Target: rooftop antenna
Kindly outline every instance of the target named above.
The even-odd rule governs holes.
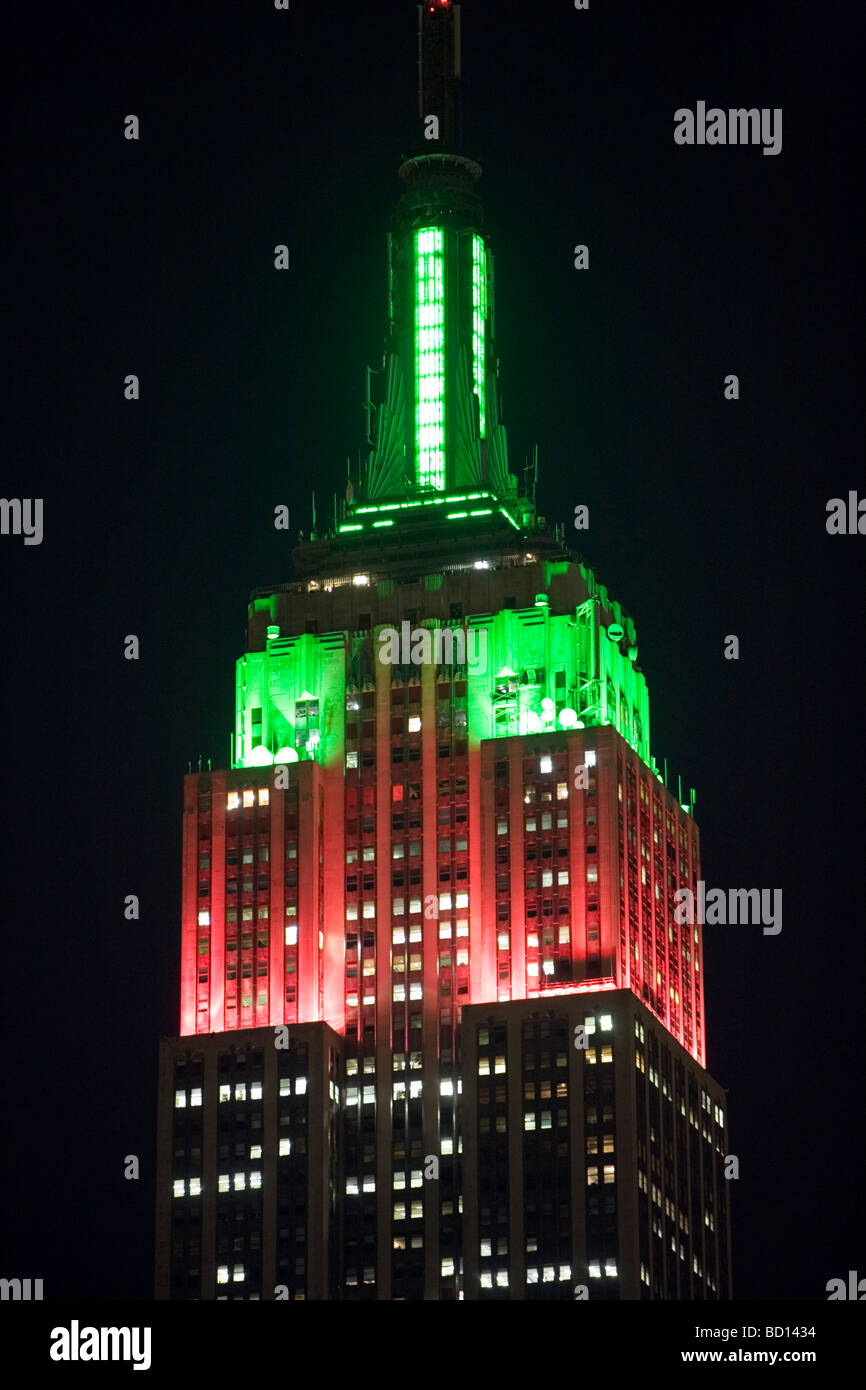
[[[450,0],[440,0],[437,4],[418,4],[418,53],[418,113],[422,128],[426,118],[435,114],[439,119],[439,137],[437,152],[458,153],[462,136],[460,5],[451,5]],[[425,152],[430,148],[424,141]]]
[[[365,397],[363,409],[365,417],[365,437],[366,443],[372,447],[373,443],[372,434],[372,413],[373,409],[371,397],[371,369],[368,363],[365,367]]]
[[[373,374],[380,375],[385,366],[383,362],[383,368],[379,369],[371,368],[368,363],[365,368],[366,374],[366,389],[365,400],[363,409],[366,417],[365,434],[366,443],[372,448],[376,442],[373,436],[374,430],[374,422],[377,416],[378,408],[372,401],[371,378]]]
[[[525,456],[523,472],[523,488],[524,494],[531,499],[532,495],[531,486],[531,476],[532,466],[529,457]]]

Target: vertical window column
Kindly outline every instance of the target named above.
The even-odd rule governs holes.
[[[445,485],[445,429],[444,424],[445,356],[444,235],[442,228],[428,227],[417,231],[415,235],[416,284],[415,295],[415,382],[417,475],[419,483],[442,490]]]

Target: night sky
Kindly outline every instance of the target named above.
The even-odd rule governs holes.
[[[363,439],[364,364],[379,366],[385,322],[385,241],[401,157],[415,150],[416,12],[411,0],[336,5],[293,0],[288,14],[267,3],[62,6],[52,1],[18,9],[7,129],[12,211],[2,496],[44,498],[43,544],[1,535],[3,686],[3,1002],[6,1163],[0,1275],[44,1277],[46,1298],[152,1297],[157,1039],[178,1032],[182,778],[199,755],[225,767],[249,590],[288,579],[296,530],[310,528],[310,488],[326,514]],[[730,1138],[742,1170],[732,1194],[736,1297],[825,1300],[827,1280],[866,1268],[859,1124],[863,1087],[863,665],[866,537],[826,534],[827,499],[865,488],[861,346],[862,6],[852,3],[637,3],[464,0],[465,151],[483,162],[480,190],[495,254],[502,399],[514,470],[539,445],[539,511],[558,522],[636,621],[656,758],[695,789],[707,884],[784,890],[783,932],[772,938],[755,925],[705,928],[709,1070],[729,1091]],[[677,147],[673,112],[697,104],[783,108],[783,152],[772,158],[756,147]],[[276,504],[291,506],[292,537],[272,528]],[[570,522],[577,503],[590,507],[590,530],[578,536]],[[140,375],[141,401],[123,400],[125,374]],[[275,244],[290,245],[291,271],[274,271]],[[123,660],[123,637],[140,636],[141,661]],[[141,1181],[123,1180],[126,1154],[141,1157]],[[141,896],[141,921],[123,919],[127,893]],[[590,270],[574,271],[574,244],[590,246]],[[139,142],[122,138],[127,113],[141,118]],[[740,636],[740,661],[723,659],[725,635]],[[740,400],[723,399],[726,374],[739,375]]]

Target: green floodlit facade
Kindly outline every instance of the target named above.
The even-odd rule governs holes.
[[[503,609],[492,615],[467,617],[467,628],[482,634],[474,649],[482,653],[476,663],[465,662],[468,691],[468,725],[472,741],[580,726],[613,725],[644,762],[653,765],[649,745],[649,703],[645,676],[636,666],[636,646],[624,647],[632,622],[598,585],[598,593],[569,614],[552,614],[546,594],[540,592],[530,610]],[[376,625],[369,633],[336,632],[280,638],[273,624],[264,650],[249,652],[237,662],[236,711],[233,766],[240,767],[312,759],[324,766],[343,757],[345,712],[359,683],[351,678],[365,656],[367,673],[372,677],[389,624]],[[609,638],[601,616],[608,607],[617,622],[629,624],[623,639]],[[277,614],[278,598],[256,598],[255,609],[269,619]],[[394,593],[394,581],[382,578],[375,587],[377,596],[386,600]],[[435,593],[443,576],[431,574],[424,577],[425,589]],[[547,565],[548,577],[568,570],[567,562]],[[449,625],[422,619],[416,626],[431,631]],[[581,567],[591,584],[593,573]]]

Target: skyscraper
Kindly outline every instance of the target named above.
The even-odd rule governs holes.
[[[670,793],[650,754],[648,695],[633,622],[592,571],[535,512],[535,467],[513,471],[499,402],[494,263],[476,191],[481,166],[461,153],[460,7],[443,0],[419,6],[419,152],[404,162],[388,248],[388,318],[382,367],[368,401],[369,453],[348,483],[334,526],[295,547],[293,580],[251,595],[245,655],[238,661],[232,767],[185,778],[180,1038],[161,1043],[157,1296],[180,1298],[723,1298],[730,1294],[725,1095],[707,1072],[700,926],[676,922],[673,894],[701,877],[694,807]]]

